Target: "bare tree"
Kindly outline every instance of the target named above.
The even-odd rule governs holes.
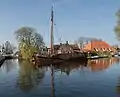
[[[12,45],[9,41],[6,41],[4,45],[4,53],[7,54],[13,54],[15,49],[16,49],[16,47]]]

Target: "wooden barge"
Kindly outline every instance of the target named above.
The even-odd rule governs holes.
[[[65,61],[73,60],[78,59],[81,61],[87,61],[87,57],[85,53],[81,52],[80,51],[79,47],[75,45],[70,45],[67,40],[65,44],[61,43],[58,45],[54,45],[54,40],[53,33],[54,27],[54,23],[53,14],[54,16],[53,12],[54,14],[53,10],[53,6],[51,12],[51,13],[51,25],[50,40],[50,48],[47,52],[47,55],[41,54],[35,54],[32,61],[36,63],[36,64],[40,64],[44,65],[53,64],[59,63]]]

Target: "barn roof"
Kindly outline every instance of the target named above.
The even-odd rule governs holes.
[[[107,49],[112,48],[112,46],[111,46],[107,43],[104,41],[99,40],[96,40],[89,42],[83,49],[91,50],[104,48]]]

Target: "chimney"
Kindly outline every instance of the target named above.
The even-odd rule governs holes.
[[[66,41],[66,45],[68,45],[68,41]]]
[[[62,44],[63,43],[60,43],[60,47]]]

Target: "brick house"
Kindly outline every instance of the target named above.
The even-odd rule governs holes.
[[[102,52],[106,51],[111,52],[115,52],[115,49],[107,43],[105,41],[99,40],[94,40],[90,42],[84,46],[82,50],[85,51],[97,51]]]

